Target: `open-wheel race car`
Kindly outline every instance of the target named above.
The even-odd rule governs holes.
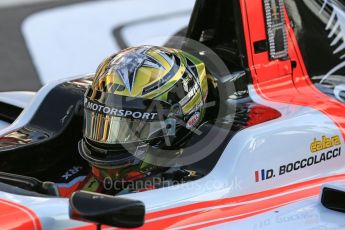
[[[70,188],[81,170],[90,170],[88,162],[78,154],[79,142],[83,137],[84,106],[100,106],[85,103],[84,96],[89,94],[89,89],[94,79],[94,74],[49,83],[36,93],[28,92],[0,92],[0,229],[108,229],[112,227],[151,229],[336,229],[345,229],[345,183],[345,73],[345,4],[339,0],[197,0],[188,28],[181,32],[185,39],[172,39],[165,46],[182,49],[201,60],[216,79],[218,87],[218,111],[215,119],[200,126],[183,147],[184,155],[194,158],[180,170],[167,174],[179,180],[155,188],[112,196],[98,192],[76,191],[70,196],[62,196],[61,188]],[[199,117],[194,114],[186,124],[192,126]],[[72,178],[71,182],[61,186],[61,178]]]

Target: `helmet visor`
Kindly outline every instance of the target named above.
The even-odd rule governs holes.
[[[167,117],[170,109],[170,105],[162,101],[125,97],[93,90],[89,87],[84,102],[84,136],[90,140],[103,144],[121,144],[146,141],[159,137],[169,135],[174,135],[175,125],[171,123]],[[168,123],[170,128],[167,130]]]
[[[84,129],[84,136],[89,139],[96,142],[106,144],[116,144],[136,142],[146,141],[157,137],[158,133],[162,133],[158,131],[160,131],[166,127],[165,121],[153,120],[146,120],[134,119],[123,117],[119,117],[107,115],[99,113],[85,109]]]

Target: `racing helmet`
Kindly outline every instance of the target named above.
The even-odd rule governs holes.
[[[195,57],[181,50],[152,46],[140,46],[123,50],[107,58],[99,65],[92,83],[85,94],[84,101],[84,121],[83,138],[79,143],[79,154],[93,166],[109,169],[122,167],[135,164],[139,159],[143,160],[148,146],[161,149],[169,149],[180,148],[186,141],[193,130],[198,128],[203,122],[205,113],[205,104],[208,93],[208,77],[204,63]]]

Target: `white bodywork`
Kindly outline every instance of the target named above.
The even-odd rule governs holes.
[[[250,87],[250,97],[257,103],[270,106],[281,112],[282,116],[277,119],[245,129],[237,133],[230,141],[214,169],[206,176],[198,180],[170,187],[133,194],[125,195],[127,197],[138,199],[144,202],[148,213],[158,210],[206,201],[255,193],[304,181],[345,173],[344,163],[345,155],[342,151],[338,157],[288,173],[279,176],[279,166],[302,160],[321,153],[310,153],[310,145],[314,139],[321,139],[323,135],[328,137],[337,136],[341,137],[341,149],[345,149],[344,141],[338,127],[325,115],[320,112],[310,108],[292,105],[273,103],[263,100]],[[312,226],[338,227],[345,227],[345,220],[344,215],[322,208],[316,196],[293,204],[286,203],[278,212],[272,211],[242,220],[216,226],[215,229],[234,227],[241,229],[292,229],[304,229]],[[69,220],[68,213],[68,200],[61,198],[37,198],[21,196],[0,192],[0,198],[17,202],[32,209],[39,217],[44,229],[58,229],[82,225],[86,223]],[[18,119],[10,126],[0,131],[1,135],[24,126],[31,118],[44,98],[59,82],[47,84],[36,96]],[[255,181],[255,171],[273,169],[275,176],[270,179]],[[197,209],[188,212],[208,211],[240,204],[238,203],[231,203],[226,205],[205,207],[201,210]],[[280,194],[274,196],[282,197],[298,190]],[[259,199],[271,199],[273,195]],[[12,93],[14,101],[19,98]],[[175,216],[186,214],[182,212],[174,215]],[[158,219],[170,218],[168,216],[163,216]],[[196,225],[184,227],[199,227]],[[213,222],[220,221],[214,218]],[[311,226],[310,221],[314,221]],[[152,219],[147,222],[156,220]]]
[[[2,102],[8,104],[13,105],[20,108],[24,108],[28,106],[35,94],[35,92],[21,91],[17,91],[13,92],[0,92],[0,102]],[[11,124],[10,123],[0,120],[0,130],[2,130],[9,126]]]
[[[4,121],[0,121],[0,129],[3,129],[9,126],[11,124],[9,123]]]
[[[319,201],[319,197],[315,197],[303,200],[266,213],[262,214],[244,220],[226,223],[206,228],[207,229],[221,230],[234,229],[241,229],[256,230],[260,229],[265,230],[288,229],[313,229],[324,230],[333,229],[331,230],[345,229],[345,222],[344,213],[329,210],[322,206],[322,205]]]
[[[36,94],[35,92],[23,91],[16,91],[12,92],[0,92],[0,102],[2,102],[13,105],[18,107],[23,108],[27,107],[35,95]]]

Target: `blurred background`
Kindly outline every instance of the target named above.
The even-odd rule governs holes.
[[[0,91],[24,90],[35,91],[48,82],[77,75],[95,72],[98,65],[104,58],[124,48],[131,46],[148,44],[153,45],[162,45],[172,36],[187,26],[195,0],[64,0],[0,0]]]

